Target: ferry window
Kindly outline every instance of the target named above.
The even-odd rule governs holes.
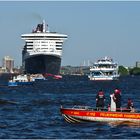
[[[55,48],[58,50],[62,50],[62,48]]]
[[[99,72],[95,72],[94,71],[93,75],[97,76],[102,74]]]

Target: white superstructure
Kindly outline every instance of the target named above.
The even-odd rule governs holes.
[[[60,34],[55,32],[51,32],[47,30],[48,24],[46,27],[45,22],[44,20],[43,23],[37,25],[36,29],[33,30],[32,33],[27,34],[23,34],[22,33],[21,38],[25,40],[25,44],[22,51],[22,64],[24,71],[24,73],[34,74],[43,73],[41,74],[50,73],[55,75],[59,74],[61,63],[61,59],[63,47],[62,46],[65,39],[67,39],[67,35],[63,34]]]
[[[117,63],[113,62],[113,60],[112,59],[108,57],[103,57],[105,58],[100,59],[96,62],[94,63],[92,67],[90,67],[90,75],[88,76],[90,80],[117,80],[119,77],[118,71],[118,67]]]
[[[53,55],[61,58],[62,52],[62,46],[65,39],[67,39],[67,35],[61,34],[55,32],[51,32],[47,30],[45,23],[44,21],[43,24],[38,24],[37,28],[36,29],[32,31],[32,33],[27,34],[23,34],[22,33],[21,38],[25,40],[25,45],[23,49],[24,50],[26,50],[26,52],[23,59],[25,60],[26,59],[34,55],[38,55],[42,54],[47,55]]]

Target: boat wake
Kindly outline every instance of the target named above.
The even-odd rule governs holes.
[[[138,122],[124,121],[118,121],[114,122],[109,122],[107,123],[111,126],[123,126],[136,127],[140,127],[140,123]]]
[[[0,104],[19,104],[17,102],[13,101],[6,100],[4,99],[0,99]]]

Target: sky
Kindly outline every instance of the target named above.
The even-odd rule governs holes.
[[[63,45],[62,66],[66,66],[68,65],[75,66],[88,65],[88,62],[93,62],[100,58],[107,56],[111,57],[115,61],[120,65],[127,66],[135,66],[136,61],[140,61],[140,1],[79,1],[20,1],[0,1],[0,42],[0,63],[5,55],[11,56],[15,61],[15,66],[22,66],[22,49],[24,45],[24,40],[21,39],[21,34],[30,33],[34,27],[35,28],[38,23],[42,23],[43,18],[47,22],[50,31],[55,31],[59,33],[66,34],[68,35],[68,39],[64,43]]]

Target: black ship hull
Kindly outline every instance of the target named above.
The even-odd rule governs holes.
[[[60,71],[61,62],[61,58],[59,57],[54,56],[50,55],[36,55],[38,56],[33,56],[29,58],[25,59],[25,64],[24,73],[32,74],[36,74],[39,73],[43,74],[50,73],[48,74],[58,75]]]

